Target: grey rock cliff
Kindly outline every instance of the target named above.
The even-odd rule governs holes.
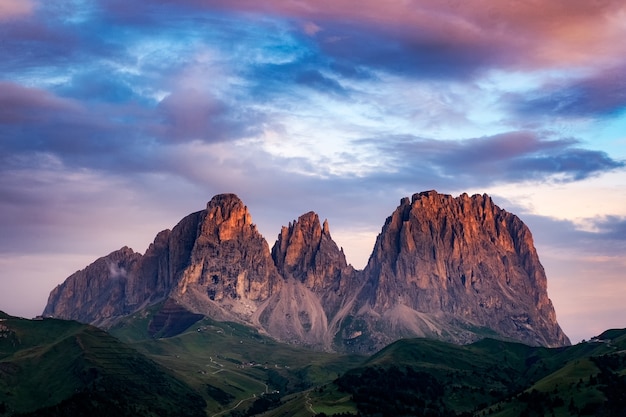
[[[272,256],[284,283],[280,291],[259,307],[255,315],[260,326],[276,338],[293,343],[301,343],[321,349],[331,349],[336,328],[337,317],[341,317],[340,310],[353,299],[355,294],[347,292],[357,277],[356,271],[347,263],[343,252],[332,239],[327,221],[321,225],[317,213],[309,212],[301,216],[287,227],[283,227],[272,249]]]
[[[355,276],[356,272],[352,266],[347,264],[343,250],[338,247],[331,237],[328,223],[326,219],[321,225],[318,215],[313,212],[308,212],[286,227],[283,227],[272,249],[272,256],[280,274],[285,278],[292,278],[300,282],[307,288],[320,296],[328,298],[329,294],[341,293]],[[336,309],[334,305],[329,305],[329,313]]]
[[[98,259],[93,263],[84,269],[76,272],[66,279],[64,283],[53,289],[49,296],[48,302],[43,315],[76,320],[87,323],[101,324],[107,321],[124,315],[129,312],[126,308],[126,288],[132,279],[131,275],[137,269],[142,257],[127,246]]]

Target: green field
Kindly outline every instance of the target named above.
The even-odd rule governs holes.
[[[193,389],[174,377],[160,365],[100,329],[74,322],[50,319],[40,320],[27,320],[15,318],[3,318],[0,324],[0,415],[12,415],[17,414],[63,416],[83,415],[97,408],[101,414],[124,416],[136,415],[153,416],[204,416],[205,401]]]
[[[181,334],[171,338],[138,340],[135,331],[128,331],[137,327],[135,320],[145,320],[139,315],[111,329],[111,333],[127,341],[129,345],[163,365],[201,394],[207,402],[209,415],[229,410],[243,400],[238,410],[244,409],[262,395],[277,391],[283,396],[299,392],[330,383],[345,371],[363,362],[364,357],[356,355],[341,355],[333,353],[315,352],[297,346],[282,344],[259,334],[256,330],[234,323],[215,322],[206,317]]]
[[[514,417],[590,415],[595,416],[626,416],[626,330],[609,330],[593,341],[569,347],[550,349],[490,339],[463,346],[426,339],[409,339],[397,341],[369,357],[312,351],[300,346],[281,344],[248,327],[204,318],[174,337],[152,338],[147,329],[152,316],[159,309],[155,307],[128,317],[107,332],[75,322],[56,320],[23,320],[0,313],[0,416],[72,416],[76,415],[155,416],[312,416],[352,415],[371,416],[484,416]]]

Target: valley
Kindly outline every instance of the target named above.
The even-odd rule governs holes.
[[[404,199],[383,225],[366,268],[360,272],[347,263],[342,249],[331,239],[329,224],[310,211],[283,228],[271,250],[252,222],[248,209],[235,194],[215,195],[204,210],[186,216],[173,229],[161,231],[143,255],[125,247],[100,258],[52,290],[43,316],[33,321],[4,316],[0,346],[0,416],[81,415],[97,406],[106,415],[179,415],[223,417],[341,416],[516,417],[589,415],[618,417],[626,414],[626,330],[609,330],[591,341],[572,346],[556,320],[556,314],[547,293],[547,280],[527,226],[516,216],[496,206],[488,195],[453,197],[428,190]]]
[[[26,320],[3,315],[0,339],[0,416],[37,416],[78,415],[97,405],[102,411],[121,415],[276,416],[396,416],[400,415],[469,417],[488,415],[507,417],[554,415],[622,416],[626,408],[626,329],[607,331],[590,341],[559,348],[534,347],[518,343],[486,339],[467,345],[457,345],[430,339],[402,339],[369,356],[321,352],[277,342],[248,326],[204,318],[173,337],[153,338],[148,331],[149,323],[158,308],[131,315],[106,332],[80,323],[50,319]]]

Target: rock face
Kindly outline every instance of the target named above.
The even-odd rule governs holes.
[[[457,198],[430,191],[413,195],[412,199],[404,198],[397,209],[387,220],[376,242],[373,253],[363,273],[365,281],[354,316],[355,320],[343,331],[348,334],[360,335],[352,342],[357,345],[384,345],[404,335],[410,334],[462,342],[470,342],[476,339],[476,333],[487,335],[495,331],[498,335],[532,345],[557,346],[569,344],[569,340],[558,326],[554,309],[547,295],[547,279],[535,249],[530,231],[518,217],[497,207],[488,195],[469,196],[464,194]]]
[[[143,256],[126,247],[99,259],[85,269],[72,275],[51,293],[44,314],[106,326],[123,316],[166,300],[152,323],[154,334],[170,336],[177,332],[176,317],[194,321],[199,313],[220,320],[232,320],[251,325],[279,340],[307,345],[319,349],[369,352],[399,338],[422,336],[463,343],[487,336],[506,338],[533,345],[554,346],[568,345],[569,341],[558,325],[553,307],[547,296],[547,281],[533,244],[531,233],[519,218],[497,207],[487,195],[453,197],[430,191],[402,199],[400,205],[385,222],[367,266],[362,272],[347,264],[344,253],[332,239],[327,221],[321,223],[316,213],[308,212],[282,229],[270,253],[268,243],[258,232],[245,205],[233,193],[215,196],[204,210],[187,216],[171,230],[160,232]]]
[[[321,298],[326,314],[334,315],[341,304],[347,289],[352,287],[356,278],[356,272],[352,266],[347,264],[343,250],[338,247],[331,237],[327,220],[321,225],[317,214],[312,211],[301,216],[287,227],[283,227],[272,249],[272,256],[280,274],[285,278],[296,280]]]
[[[86,323],[103,324],[109,319],[122,316],[130,312],[126,298],[126,289],[133,280],[130,275],[141,266],[142,256],[127,247],[123,248],[97,260],[86,268],[73,274],[61,285],[56,287],[50,294],[44,314],[61,318],[73,319]]]
[[[193,313],[187,310],[174,299],[168,298],[156,314],[151,319],[148,326],[148,331],[151,337],[171,337],[179,334],[204,317],[204,315]]]
[[[256,309],[258,303],[266,300],[275,292],[280,291],[283,281],[277,272],[266,241],[257,230],[246,207],[236,195],[232,194],[217,195],[208,203],[205,211],[201,212],[194,243],[185,268],[181,268],[181,273],[175,276],[176,285],[173,292],[195,311],[210,315],[215,318],[232,320],[241,319],[249,320]]]
[[[348,292],[357,277],[356,271],[347,263],[343,252],[332,239],[327,221],[321,225],[317,214],[310,212],[301,216],[287,227],[283,227],[272,250],[272,256],[278,271],[284,281],[283,288],[259,308],[256,314],[257,322],[273,336],[292,343],[302,343],[321,349],[331,349],[340,309],[349,303],[355,294]]]

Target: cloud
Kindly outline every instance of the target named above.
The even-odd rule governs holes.
[[[160,117],[159,134],[165,141],[177,141],[200,140],[208,142],[215,142],[240,139],[244,137],[253,136],[259,133],[259,127],[262,123],[262,116],[258,113],[245,107],[245,104],[231,106],[207,93],[192,89],[186,89],[173,92],[162,100],[157,107],[157,113]]]
[[[310,36],[314,36],[318,33],[324,29],[312,22],[305,22],[302,26],[305,33]]]
[[[161,171],[164,161],[168,159],[165,144],[199,140],[209,142],[234,141],[250,135],[258,134],[263,122],[262,114],[247,108],[245,104],[229,104],[206,93],[194,90],[177,90],[166,97],[156,106],[141,104],[133,101],[127,102],[128,90],[124,87],[108,93],[113,102],[101,103],[105,96],[92,100],[81,100],[63,98],[41,89],[24,87],[12,83],[0,82],[0,150],[7,159],[12,155],[48,154],[60,159],[65,165],[114,172],[148,172]],[[91,89],[102,88],[96,80]],[[5,164],[0,170],[4,170],[9,166]],[[87,94],[82,89],[80,95]]]
[[[547,4],[538,0],[510,4],[485,1],[467,2],[444,2],[432,0],[382,2],[373,0],[356,2],[352,0],[338,0],[286,2],[282,1],[257,2],[248,0],[229,1],[217,0],[204,1],[188,0],[174,3],[168,0],[146,3],[134,1],[132,5],[116,0],[103,2],[112,15],[124,19],[151,16],[157,21],[156,13],[181,14],[190,12],[229,13],[247,16],[254,14],[296,21],[317,40],[326,53],[339,60],[346,58],[363,65],[422,76],[439,77],[470,75],[493,66],[515,69],[538,68],[544,66],[558,68],[570,65],[594,65],[598,62],[608,62],[625,50],[622,41],[624,28],[620,21],[626,9],[622,1],[610,0],[592,4],[586,1],[557,0]],[[323,33],[314,28],[324,28]]]
[[[519,214],[532,230],[535,237],[545,245],[553,248],[570,249],[586,256],[595,257],[610,254],[617,257],[626,249],[626,238],[624,234],[626,230],[626,218],[618,215],[599,216],[591,218],[579,219],[577,221],[558,219],[551,217],[526,213],[524,208],[511,204],[506,204],[509,210]]]
[[[3,0],[0,4],[0,21],[12,20],[18,18],[32,14],[35,8],[35,3],[31,0]]]
[[[55,92],[64,97],[70,97],[73,99],[88,102],[100,102],[114,104],[122,104],[130,102],[134,100],[138,101],[142,99],[135,91],[132,84],[134,77],[123,77],[111,70],[95,69],[88,69],[78,73],[65,83],[55,88]]]
[[[626,217],[616,216],[602,216],[602,217],[591,219],[590,222],[594,230],[591,236],[592,236],[600,240],[610,240],[626,242]]]
[[[67,76],[67,72],[58,71],[58,67],[73,63],[84,54],[92,56],[103,52],[100,42],[82,26],[68,26],[62,19],[67,18],[66,14],[60,17],[58,9],[49,13],[52,3],[48,2],[40,2],[36,13],[22,19],[4,21],[0,29],[2,34],[2,60],[0,60],[0,69],[5,77],[8,76],[27,80],[31,76],[47,77],[51,74],[62,78]],[[92,22],[92,26],[89,30],[94,30],[98,22]],[[45,72],[41,72],[41,68],[46,68]],[[86,34],[86,39],[80,36]]]
[[[528,117],[535,118],[539,117],[543,118],[556,116],[568,118],[618,116],[626,111],[626,80],[623,76],[626,71],[626,67],[620,66],[607,69],[603,69],[583,77],[561,77],[557,80],[551,80],[538,88],[522,94],[509,94],[504,96],[505,101],[513,112]]]
[[[44,119],[50,120],[62,113],[75,112],[80,111],[80,105],[70,100],[61,99],[46,91],[32,88],[28,88],[15,84],[7,82],[0,82],[0,123],[10,125],[20,125],[29,123]]]
[[[66,162],[80,166],[107,166],[134,146],[134,141],[137,137],[133,130],[127,130],[126,122],[132,122],[133,109],[129,107],[113,108],[98,105],[92,106],[83,102],[56,96],[45,90],[24,87],[10,83],[0,83],[0,121],[2,140],[0,149],[5,155],[31,153],[50,153],[58,156]]]
[[[109,272],[109,279],[114,280],[123,280],[127,278],[128,273],[126,269],[122,266],[121,266],[116,263],[108,261],[107,265]]]
[[[530,131],[518,131],[484,137],[461,140],[438,140],[409,136],[359,140],[354,143],[358,145],[370,146],[393,159],[387,166],[396,167],[394,174],[404,172],[400,177],[412,176],[416,178],[425,177],[436,177],[447,182],[467,185],[534,180],[541,181],[555,179],[566,181],[581,180],[605,171],[623,168],[626,163],[611,158],[606,152],[577,148],[579,142],[573,139],[550,139]]]
[[[305,70],[298,73],[296,77],[296,83],[307,86],[321,92],[333,93],[342,96],[347,93],[340,83],[335,80],[323,75],[320,71],[314,70]]]

